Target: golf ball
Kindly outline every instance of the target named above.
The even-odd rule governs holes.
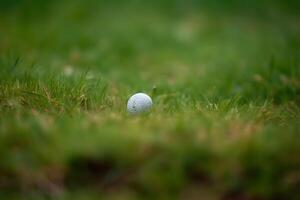
[[[133,95],[129,98],[129,99],[127,103],[127,110],[129,113],[134,115],[146,112],[150,110],[152,106],[152,101],[151,97],[144,93],[137,93]]]

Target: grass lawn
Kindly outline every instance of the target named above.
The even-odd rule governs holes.
[[[128,1],[66,0],[41,1],[37,0],[1,0],[0,5],[0,199],[56,199],[63,200],[108,199],[117,200],[146,199],[263,200],[300,199],[300,25],[299,2],[292,0],[257,1],[179,0]],[[153,108],[150,113],[135,117],[127,115],[126,104],[129,97],[136,92],[145,92],[153,98]]]

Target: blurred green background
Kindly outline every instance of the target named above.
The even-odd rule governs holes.
[[[238,200],[299,199],[300,173],[299,107],[300,103],[300,3],[296,0],[254,0],[250,1],[226,0],[151,0],[106,1],[94,0],[0,0],[0,199],[207,199]],[[153,98],[154,106],[150,113],[135,117],[126,114],[126,101],[135,92],[146,92]]]

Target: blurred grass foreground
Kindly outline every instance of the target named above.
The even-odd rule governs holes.
[[[248,1],[228,0],[224,1],[212,0],[154,0],[150,1],[136,0],[121,1],[75,0],[0,0],[0,199],[70,199],[74,200],[93,199],[125,199],[252,200],[300,200],[300,101],[300,3],[296,0],[258,0]],[[126,114],[126,102],[131,95],[142,91],[152,96],[154,104],[152,111],[145,115],[133,117]]]

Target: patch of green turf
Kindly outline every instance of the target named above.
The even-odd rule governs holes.
[[[126,2],[110,1],[38,1],[1,1],[0,24],[0,148],[0,198],[19,199],[23,197],[30,199],[211,199],[298,199],[300,158],[299,125],[300,80],[299,55],[300,49],[298,3],[294,1],[253,1],[249,2],[229,1],[130,1]],[[153,110],[148,114],[136,117],[127,116],[126,101],[134,92],[146,92],[152,96],[154,104]]]

